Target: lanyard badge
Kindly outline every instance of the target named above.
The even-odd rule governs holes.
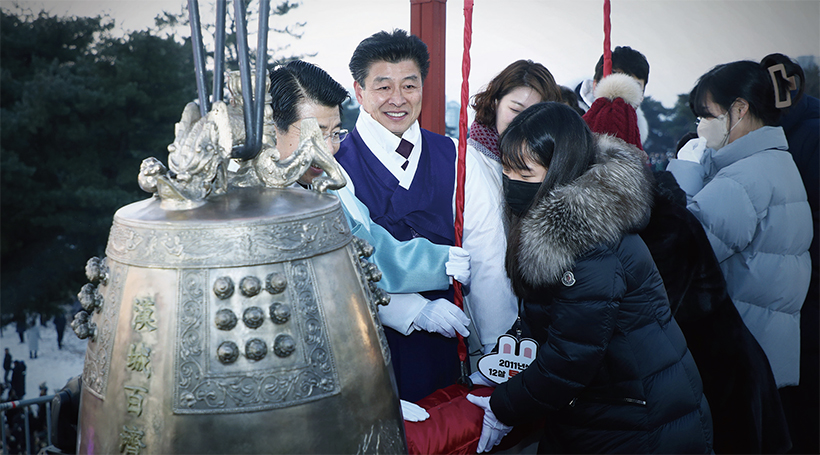
[[[478,361],[478,371],[486,378],[496,384],[500,384],[507,381],[511,377],[519,373],[528,367],[535,358],[538,350],[538,343],[534,340],[530,338],[524,338],[519,341],[516,337],[506,334],[499,337],[498,342],[498,352],[484,355]]]

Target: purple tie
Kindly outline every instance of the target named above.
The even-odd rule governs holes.
[[[408,158],[413,148],[413,144],[405,139],[401,139],[401,141],[396,151],[400,155],[405,158],[405,162],[401,166],[404,171],[410,162]]]

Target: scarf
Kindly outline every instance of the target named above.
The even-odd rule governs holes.
[[[474,147],[484,155],[496,162],[500,162],[501,153],[498,147],[499,143],[499,134],[494,127],[489,127],[474,121],[470,127],[469,132],[468,144]]]

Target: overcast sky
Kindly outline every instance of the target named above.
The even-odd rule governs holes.
[[[679,93],[688,93],[698,77],[717,64],[744,59],[759,61],[766,54],[780,52],[794,58],[805,55],[820,56],[820,0],[612,0],[612,46],[628,45],[644,53],[651,67],[646,93],[670,108]],[[510,62],[524,58],[542,63],[551,71],[558,83],[569,85],[590,76],[603,48],[603,0],[474,0],[470,95],[474,94]],[[352,88],[352,79],[346,64],[359,41],[378,31],[410,27],[410,0],[302,0],[302,5],[285,16],[272,18],[271,26],[280,28],[298,21],[307,21],[302,40],[285,40],[274,34],[275,46],[291,43],[288,54],[318,53],[307,60],[322,67],[346,87]],[[36,10],[44,7],[54,14],[93,15],[108,13],[124,30],[139,30],[153,25],[153,18],[164,10],[177,13],[187,4],[187,0],[53,0],[43,1],[26,0],[17,2]],[[463,25],[463,0],[447,0],[446,92],[448,100],[458,100],[460,91]],[[200,0],[203,22],[214,22],[208,0]],[[7,7],[11,0],[0,0]]]

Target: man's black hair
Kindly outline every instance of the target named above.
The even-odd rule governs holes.
[[[650,67],[646,58],[642,53],[627,46],[618,46],[611,53],[612,68],[613,72],[619,71],[636,78],[644,81],[644,87],[648,82]],[[597,63],[595,68],[594,79],[595,83],[600,82],[603,76],[603,54]]]
[[[315,65],[301,60],[295,60],[277,68],[270,75],[270,92],[272,99],[273,119],[276,126],[279,130],[286,131],[291,124],[300,120],[298,109],[299,104],[303,101],[311,101],[327,107],[339,107],[349,96],[347,90],[322,69]]]
[[[392,33],[381,31],[363,40],[354,51],[349,64],[349,68],[355,81],[364,88],[371,64],[381,61],[396,63],[407,60],[415,61],[420,71],[423,84],[429,71],[429,56],[427,45],[419,38],[400,29],[394,29]]]

